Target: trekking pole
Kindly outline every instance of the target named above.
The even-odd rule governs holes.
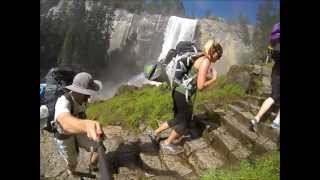
[[[100,140],[99,139],[97,150],[99,158],[99,169],[101,177],[101,180],[110,180],[114,179],[112,177],[111,169],[109,165],[109,163],[107,163],[105,154],[105,150],[102,139],[101,137]]]
[[[265,64],[267,64],[269,60],[269,55],[268,53],[266,59]]]
[[[270,58],[271,53],[272,49],[272,47],[270,46],[268,46],[267,51],[267,55],[266,59],[265,64],[267,64]]]

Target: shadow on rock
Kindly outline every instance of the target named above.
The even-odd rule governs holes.
[[[208,114],[204,113],[203,114],[199,114],[195,115],[194,116],[192,120],[188,125],[188,127],[184,134],[181,138],[177,144],[182,145],[187,141],[190,141],[205,136],[205,134],[209,132],[218,128],[221,124],[219,118],[220,120],[220,115],[216,114],[212,115],[211,113],[210,117]],[[166,138],[162,138],[161,140],[165,139]]]
[[[174,171],[162,170],[156,169],[149,166],[145,163],[143,161],[140,156],[140,152],[146,153],[152,155],[159,155],[159,150],[158,145],[156,145],[152,143],[146,143],[142,144],[139,142],[134,142],[136,143],[127,144],[121,143],[115,151],[108,152],[105,156],[110,168],[110,172],[113,174],[118,174],[119,172],[119,168],[122,167],[126,167],[133,170],[135,169],[139,169],[149,174],[151,174],[157,176],[170,176],[175,177],[181,179],[181,178],[178,173]]]

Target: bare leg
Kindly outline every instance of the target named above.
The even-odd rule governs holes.
[[[169,128],[169,126],[167,122],[165,122],[161,124],[158,129],[155,130],[155,135],[157,136],[163,131]]]
[[[259,111],[255,117],[255,118],[257,121],[258,122],[259,122],[261,118],[268,110],[274,103],[274,100],[270,97],[266,99],[263,103],[259,110]]]
[[[182,135],[180,135],[174,130],[172,130],[169,136],[165,141],[164,143],[167,145],[169,144],[173,144],[171,143],[176,139],[181,136]]]

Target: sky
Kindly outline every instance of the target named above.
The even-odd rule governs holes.
[[[221,17],[228,21],[229,20],[236,20],[239,14],[242,13],[248,18],[249,22],[249,24],[255,24],[257,11],[259,4],[264,0],[182,0],[186,13],[186,15],[191,16],[192,12],[192,8],[194,12],[196,17],[201,17],[205,16],[205,13],[208,8],[211,10],[213,15]],[[271,0],[275,3],[273,3],[278,10],[280,6],[280,0]]]

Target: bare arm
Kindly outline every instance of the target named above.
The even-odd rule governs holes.
[[[210,63],[208,59],[204,59],[201,63],[199,69],[197,81],[197,86],[198,90],[202,90],[206,87],[213,83],[214,82],[216,78],[214,77],[209,80],[205,80],[207,79],[207,75],[210,67]]]
[[[61,114],[60,114],[57,119],[57,121],[64,130],[68,133],[72,134],[87,133],[87,136],[95,141],[98,141],[100,135],[104,133],[103,132],[99,123],[95,121],[91,120],[82,120],[75,117],[70,114],[71,113],[66,112]]]

